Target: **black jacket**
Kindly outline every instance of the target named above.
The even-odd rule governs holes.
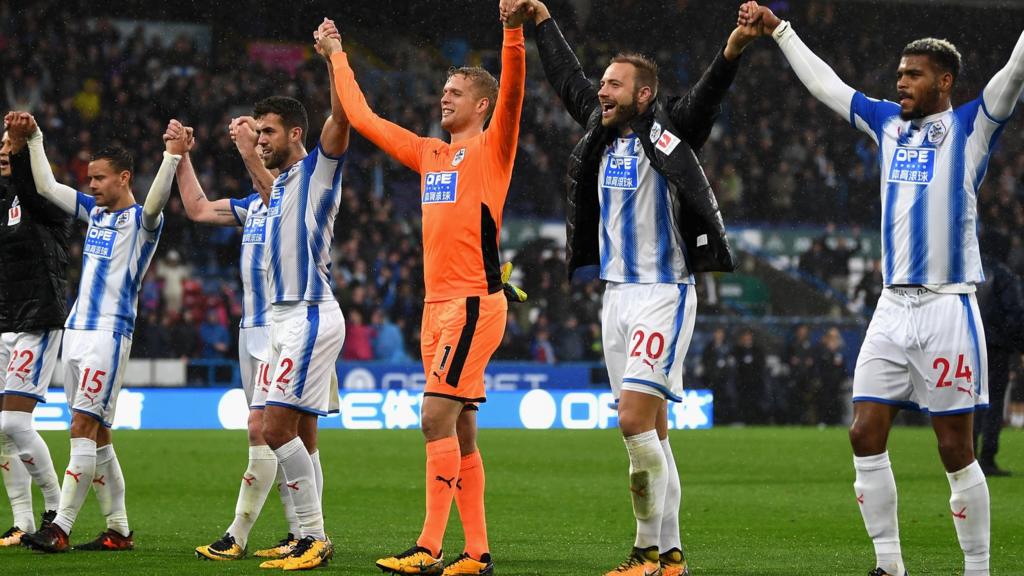
[[[654,169],[664,177],[675,197],[675,222],[684,241],[687,266],[691,272],[732,271],[736,267],[716,198],[695,154],[704,144],[720,111],[720,103],[735,77],[739,61],[729,62],[720,52],[698,83],[684,96],[664,100],[659,98],[645,113],[632,120],[631,125]],[[599,264],[599,219],[598,180],[603,149],[617,136],[616,130],[603,127],[597,91],[584,74],[581,65],[552,18],[537,26],[537,44],[547,79],[558,93],[569,113],[587,132],[574,149],[570,158],[568,171],[571,181],[567,204],[567,253],[570,277],[577,268]],[[655,144],[668,132],[680,141],[667,154]]]
[[[1018,352],[1024,352],[1024,293],[1020,279],[1006,264],[987,254],[982,253],[982,263],[986,281],[977,285],[977,299],[985,332],[986,347]]]
[[[63,327],[67,313],[66,294],[69,240],[72,230],[72,220],[67,214],[37,193],[32,176],[27,147],[11,157],[12,177],[0,179],[0,332],[29,332]]]

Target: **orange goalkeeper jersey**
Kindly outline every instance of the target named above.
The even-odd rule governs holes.
[[[350,68],[346,54],[340,51],[331,55],[337,92],[352,127],[395,159],[421,175],[421,195],[424,261],[425,301],[434,302],[463,297],[487,295],[502,289],[499,267],[499,242],[503,211],[516,153],[525,83],[525,45],[522,28],[504,29],[501,76],[498,97],[490,124],[481,134],[453,145],[436,138],[421,137],[374,114],[367,104]]]

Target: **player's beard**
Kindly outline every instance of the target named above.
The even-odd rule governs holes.
[[[937,80],[921,99],[914,98],[915,106],[909,111],[903,112],[901,108],[900,116],[902,120],[913,120],[922,118],[940,111],[937,107],[941,96]]]
[[[606,123],[603,122],[604,126],[610,128],[621,128],[625,126],[635,118],[639,113],[639,108],[637,102],[637,93],[634,92],[632,100],[627,104],[617,104],[614,115],[610,118],[608,118]]]
[[[287,154],[286,150],[276,150],[263,157],[263,162],[266,169],[271,170],[280,170],[287,158]]]

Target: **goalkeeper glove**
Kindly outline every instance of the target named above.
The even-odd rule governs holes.
[[[511,303],[521,303],[526,301],[528,296],[526,292],[509,282],[513,266],[511,262],[507,262],[501,266],[501,280],[503,284],[503,290],[507,299]]]

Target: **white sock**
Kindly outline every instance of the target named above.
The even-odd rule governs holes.
[[[70,460],[65,474],[58,513],[54,521],[66,534],[70,535],[72,527],[88,493],[96,471],[96,456],[97,450],[95,441],[87,438],[71,438]]]
[[[18,456],[16,447],[13,441],[0,432],[0,471],[11,506],[13,517],[13,525],[28,533],[35,532],[36,528],[33,513],[32,503],[31,476]]]
[[[18,449],[18,454],[26,469],[42,492],[45,504],[45,510],[56,510],[60,500],[60,486],[47,445],[33,426],[31,413],[15,411],[4,411],[2,426],[5,434],[13,440]]]
[[[958,538],[965,557],[964,576],[987,576],[989,572],[990,546],[990,497],[986,479],[978,462],[975,461],[961,470],[947,474],[951,490],[950,505]]]
[[[901,552],[897,514],[897,491],[889,457],[887,451],[877,455],[864,457],[854,457],[854,465],[856,472],[855,493],[867,531],[874,545],[877,565],[893,576],[902,576],[905,570]]]
[[[674,548],[682,550],[679,523],[679,517],[682,493],[680,480],[676,463],[668,437],[660,442],[666,460],[667,482],[663,510],[659,549],[663,554]]]
[[[668,476],[666,468],[666,459],[655,430],[624,438],[630,461],[630,485],[634,514],[637,520],[637,532],[635,546],[643,549],[659,546],[666,488]]]
[[[310,536],[319,540],[325,540],[322,514],[315,479],[315,473],[311,459],[302,442],[301,438],[296,437],[274,451],[284,471],[286,484],[295,506],[295,511],[301,527],[300,534],[295,535],[300,538]]]
[[[235,517],[227,532],[234,537],[237,544],[242,548],[246,548],[248,536],[261,511],[273,483],[278,468],[277,459],[273,451],[267,445],[249,446],[249,457],[247,469],[243,475],[235,510]]]
[[[318,497],[321,503],[321,507],[322,509],[324,484],[322,466],[321,468],[319,449],[310,455],[311,460],[313,465],[316,485],[317,485]]]
[[[125,483],[121,468],[112,444],[108,444],[96,450],[96,469],[92,484],[93,489],[98,499],[100,510],[105,517],[108,529],[113,530],[126,537],[130,535],[130,530],[127,517],[125,501]]]
[[[278,463],[276,482],[284,513],[287,522],[289,526],[289,533],[296,537],[302,531],[295,510],[294,502],[291,497],[290,490],[286,485],[283,467]]]

